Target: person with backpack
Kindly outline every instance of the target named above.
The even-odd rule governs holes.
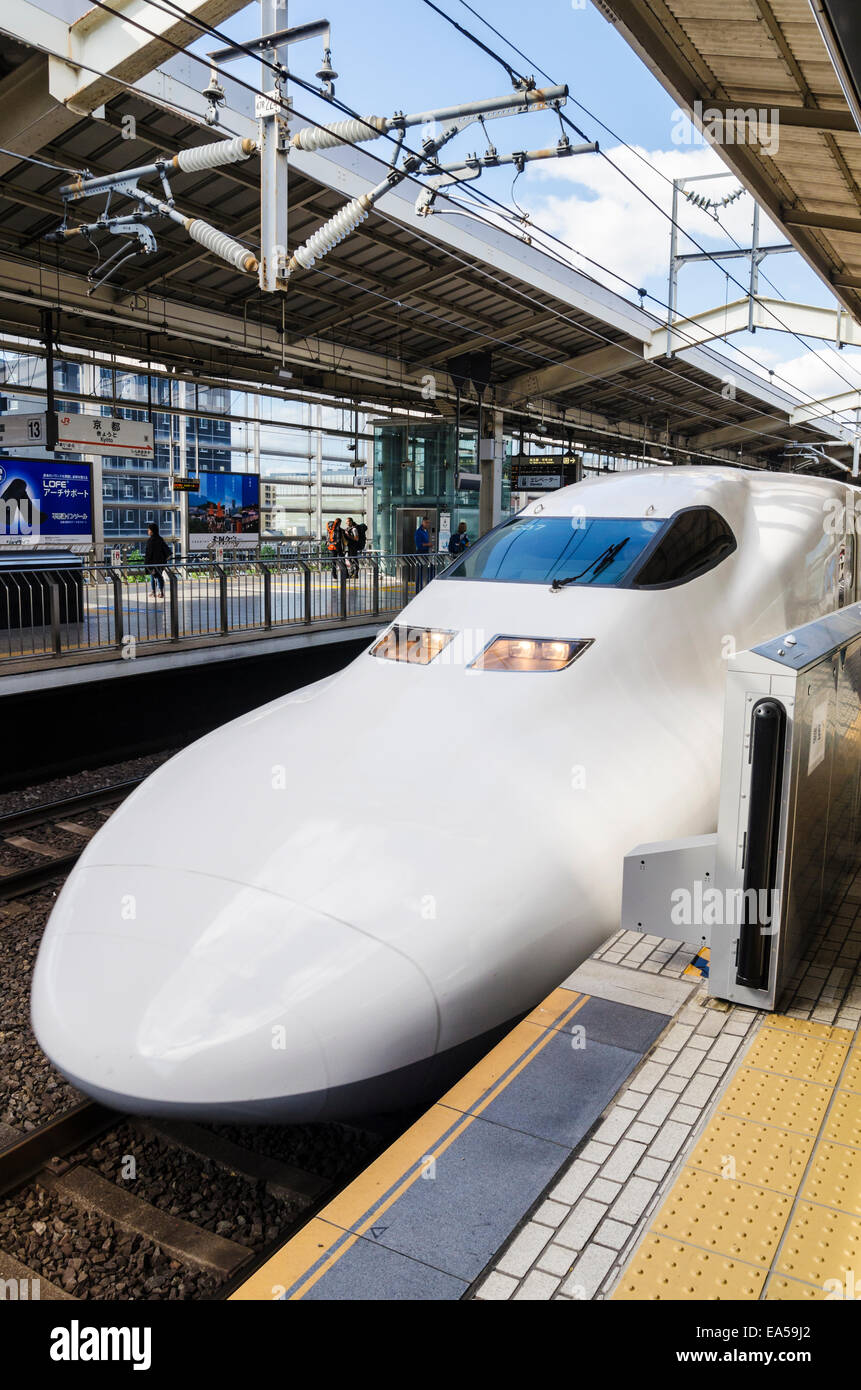
[[[448,550],[451,555],[455,556],[461,554],[469,545],[469,538],[467,532],[467,525],[465,521],[461,521],[457,529],[451,536],[448,543]]]
[[[348,577],[356,577],[358,573],[358,565],[354,562],[359,550],[359,537],[356,525],[352,517],[348,517],[344,533],[347,556],[347,571]]]
[[[154,522],[147,525],[148,537],[145,549],[144,559],[145,569],[150,577],[153,597],[163,599],[165,590],[163,574],[163,567],[171,558],[170,549],[160,534],[158,523]]]
[[[357,550],[360,555],[366,549],[367,529],[367,525],[363,522],[359,522],[355,524],[355,529],[357,536]]]
[[[337,580],[339,576],[339,563],[344,551],[344,536],[340,516],[327,524],[327,538],[326,549],[332,560],[332,577]]]

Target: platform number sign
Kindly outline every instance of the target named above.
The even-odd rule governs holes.
[[[35,416],[27,419],[27,434],[28,442],[38,444],[42,442],[44,434],[44,418],[41,416]]]

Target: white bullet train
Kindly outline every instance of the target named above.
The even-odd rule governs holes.
[[[342,672],[247,714],[189,746],[148,779],[93,838],[58,898],[40,949],[33,985],[33,1027],[46,1054],[77,1088],[120,1110],[203,1118],[287,1122],[349,1117],[411,1103],[550,991],[619,925],[623,855],[639,842],[710,832],[716,826],[725,656],[832,610],[855,595],[852,490],[836,482],[726,467],[665,467],[593,478],[549,495],[495,529],[413,599],[386,632]]]

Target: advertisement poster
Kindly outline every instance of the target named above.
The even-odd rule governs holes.
[[[65,544],[92,541],[92,489],[91,472],[89,464],[26,458],[2,457],[0,461],[0,546],[35,544]]]
[[[199,475],[199,492],[188,496],[188,523],[189,545],[191,550],[206,549],[217,543],[232,546],[256,546],[260,540],[259,476],[250,474],[202,471]]]

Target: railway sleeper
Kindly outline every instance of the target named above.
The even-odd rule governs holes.
[[[163,1211],[126,1191],[82,1164],[59,1176],[41,1171],[36,1179],[39,1186],[55,1196],[72,1201],[81,1208],[95,1213],[128,1233],[137,1234],[151,1241],[172,1257],[186,1265],[227,1277],[252,1258],[253,1252],[246,1247]]]

